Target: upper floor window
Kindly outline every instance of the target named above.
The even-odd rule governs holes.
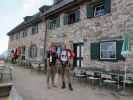
[[[80,21],[80,11],[79,10],[75,10],[77,11],[70,12],[64,15],[64,25],[68,24],[72,24],[76,22]]]
[[[27,31],[25,31],[27,30],[23,31],[22,36],[23,38],[27,36]]]
[[[14,35],[11,35],[10,38],[10,40],[14,40]]]
[[[104,6],[105,5],[101,4],[95,7],[94,16],[101,16],[105,15],[105,11]]]
[[[87,17],[100,16],[106,15],[106,14],[110,13],[111,9],[111,0],[102,0],[101,2],[93,4],[87,6]]]
[[[32,26],[32,34],[34,34],[38,33],[38,24],[36,24]]]
[[[56,17],[56,18],[49,19],[48,22],[48,29],[54,29],[60,27],[60,17]]]
[[[20,39],[19,38],[19,35],[21,34],[17,33],[16,34],[16,40]]]

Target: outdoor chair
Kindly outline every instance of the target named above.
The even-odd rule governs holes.
[[[114,89],[111,87],[113,86],[117,86],[116,83],[117,85],[117,81],[113,79],[111,74],[101,74],[101,81],[102,85],[108,88]]]
[[[77,78],[75,79],[81,80],[86,79],[87,75],[86,74],[83,70],[79,69],[74,69],[74,79]]]
[[[100,78],[99,74],[98,76],[96,72],[91,71],[87,71],[86,73],[88,77],[87,78],[89,81],[91,85],[91,86],[95,86],[96,83],[96,86],[98,81],[99,83]]]
[[[25,68],[31,68],[31,63],[30,59],[26,58],[25,61]]]
[[[34,70],[38,70],[38,64],[36,63],[31,63],[31,67],[33,68],[30,69]]]
[[[127,77],[127,79],[122,81],[122,85],[125,83],[126,88],[132,88],[133,86],[133,80]]]

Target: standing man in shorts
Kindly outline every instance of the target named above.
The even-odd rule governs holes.
[[[55,47],[51,47],[49,51],[47,53],[47,66],[48,64],[47,71],[47,84],[48,90],[50,88],[49,81],[51,79],[52,86],[55,87],[57,86],[55,86],[55,82],[54,78],[55,80],[56,68],[56,62],[57,58],[56,49]]]
[[[73,91],[73,90],[71,82],[70,70],[70,66],[69,62],[70,58],[69,60],[71,53],[69,49],[66,49],[66,47],[62,50],[60,60],[62,65],[62,69],[61,73],[62,79],[62,88],[61,86],[62,89],[66,88],[65,78],[66,76],[67,80],[69,90]]]

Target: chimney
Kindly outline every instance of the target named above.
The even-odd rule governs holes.
[[[45,5],[40,8],[39,9],[40,12],[43,13],[48,10],[51,6],[49,5]]]
[[[30,20],[32,16],[27,16],[25,17],[24,18],[25,23],[26,22],[30,21]]]
[[[54,4],[56,4],[64,0],[54,0]]]

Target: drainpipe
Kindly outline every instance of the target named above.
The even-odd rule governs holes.
[[[47,53],[46,55],[47,51],[46,49],[47,43],[47,22],[45,17],[42,18],[44,23],[43,26],[45,30],[44,33],[44,51],[43,56],[44,68],[45,74],[47,71]]]

